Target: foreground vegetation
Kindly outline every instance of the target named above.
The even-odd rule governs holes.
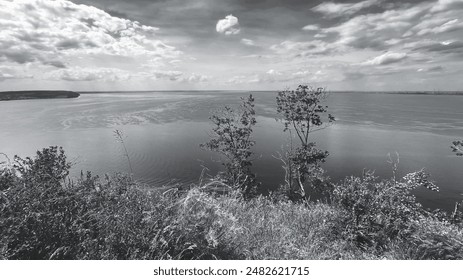
[[[214,125],[210,140],[201,147],[222,154],[225,171],[214,177],[204,177],[198,185],[175,185],[160,189],[139,184],[128,175],[117,174],[100,178],[88,172],[73,180],[68,177],[71,166],[61,148],[51,147],[38,151],[35,157],[10,159],[2,153],[0,163],[0,259],[463,259],[463,216],[460,203],[452,213],[424,209],[412,193],[416,188],[425,188],[429,191],[439,191],[423,169],[400,178],[396,178],[398,159],[391,159],[392,179],[379,180],[372,172],[366,172],[360,177],[349,177],[338,183],[331,182],[319,165],[328,157],[328,152],[316,149],[316,143],[310,141],[312,132],[324,128],[335,120],[321,104],[325,95],[323,90],[301,86],[295,91],[280,91],[277,100],[277,107],[285,127],[292,139],[287,150],[277,156],[286,172],[284,183],[281,188],[267,196],[258,195],[259,184],[252,170],[252,129],[256,122],[253,97],[246,98],[239,109],[226,108],[210,117]],[[459,156],[463,155],[463,141],[455,141],[451,149]],[[307,189],[322,199],[313,202],[306,193]],[[117,139],[124,145],[122,132],[116,131]]]
[[[35,157],[22,160],[17,158],[15,163],[4,169],[1,176],[0,209],[0,258],[5,259],[384,259],[463,259],[463,230],[460,223],[441,213],[431,213],[423,209],[409,192],[422,176],[410,176],[398,184],[392,180],[380,181],[368,173],[361,178],[349,178],[333,188],[328,202],[294,202],[276,195],[245,199],[240,191],[234,190],[219,195],[213,188],[221,183],[205,179],[203,185],[177,186],[161,190],[139,185],[127,176],[119,175],[102,178],[94,177],[88,172],[75,182],[66,180],[69,167],[63,151],[53,146],[38,152]]]

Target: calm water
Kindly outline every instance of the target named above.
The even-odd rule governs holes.
[[[239,103],[239,96],[247,96],[248,92],[127,92],[123,93],[99,93],[83,94],[77,99],[35,100],[0,102],[0,151],[10,155],[30,156],[38,149],[52,145],[63,146],[74,164],[72,176],[77,176],[81,170],[91,170],[98,174],[129,170],[120,145],[115,139],[113,133],[115,129],[122,130],[127,137],[125,141],[137,180],[155,187],[174,182],[188,183],[197,182],[203,166],[208,167],[213,175],[220,167],[216,155],[201,150],[198,145],[207,140],[211,125],[208,120],[211,111],[226,104],[231,105]],[[329,151],[330,155],[324,167],[333,180],[338,181],[349,175],[360,175],[364,168],[375,170],[377,175],[385,178],[391,176],[391,169],[387,161],[387,154],[398,152],[400,156],[399,175],[425,168],[441,188],[441,192],[437,194],[426,190],[417,191],[417,195],[426,206],[451,209],[455,201],[461,200],[463,191],[463,159],[453,155],[449,147],[452,141],[463,138],[463,96],[436,96],[362,93],[330,93],[328,104],[338,120],[335,125],[314,135],[320,147]],[[255,170],[260,180],[270,189],[275,188],[282,181],[283,171],[279,161],[272,157],[287,141],[282,124],[275,121],[275,92],[254,92],[258,122],[255,132],[256,150]]]

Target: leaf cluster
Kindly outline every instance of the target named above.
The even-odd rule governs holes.
[[[325,90],[321,88],[314,89],[306,85],[299,85],[296,90],[287,90],[279,92],[276,99],[277,105],[277,111],[282,117],[282,121],[285,126],[285,132],[289,129],[294,129],[301,142],[304,144],[308,144],[310,133],[323,128],[336,120],[332,115],[328,113],[328,106],[322,104],[327,95]]]

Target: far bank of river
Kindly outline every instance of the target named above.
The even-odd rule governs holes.
[[[70,91],[58,91],[42,90],[34,91],[8,91],[0,92],[0,101],[20,100],[31,99],[44,99],[65,98],[76,98],[80,96],[80,94],[76,92]]]

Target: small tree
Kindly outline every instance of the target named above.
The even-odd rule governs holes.
[[[252,192],[256,185],[255,180],[255,176],[251,171],[252,162],[251,158],[253,154],[251,150],[255,143],[251,138],[253,127],[256,123],[254,104],[254,99],[252,95],[246,98],[241,98],[242,102],[238,111],[227,106],[214,113],[210,118],[214,125],[212,132],[211,139],[207,142],[200,145],[202,148],[217,152],[224,156],[227,160],[223,164],[226,168],[226,174],[225,178],[228,184],[241,189],[244,194],[248,195]]]
[[[311,133],[325,128],[336,120],[332,115],[328,113],[328,107],[322,104],[328,95],[323,88],[313,88],[305,85],[301,85],[295,90],[287,90],[279,92],[276,99],[277,107],[277,111],[282,117],[282,121],[285,127],[284,130],[289,132],[291,141],[290,150],[283,156],[278,157],[285,163],[286,179],[286,183],[291,193],[296,187],[301,196],[305,196],[304,184],[308,179],[317,177],[323,173],[319,165],[323,162],[328,155],[328,151],[322,151],[316,148],[316,143],[311,141],[309,137]],[[293,135],[294,131],[300,143],[294,148],[292,141]]]

